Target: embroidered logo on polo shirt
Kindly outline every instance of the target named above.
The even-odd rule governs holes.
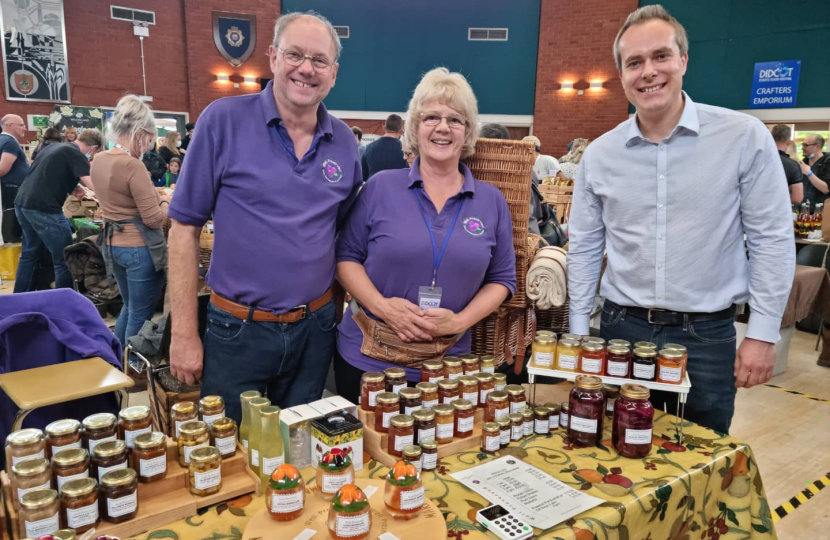
[[[485,227],[483,223],[479,218],[475,217],[467,217],[463,222],[463,229],[469,234],[473,236],[479,236],[483,235],[485,231]]]
[[[341,181],[343,175],[341,167],[334,161],[330,159],[325,159],[322,164],[322,170],[324,178],[330,183],[337,183]]]

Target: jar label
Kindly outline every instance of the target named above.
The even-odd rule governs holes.
[[[338,475],[322,473],[322,492],[328,494],[335,494],[342,486],[353,483],[353,477],[351,471],[349,471],[345,474],[336,474]]]
[[[377,396],[385,390],[378,390],[376,391],[369,391],[368,394],[368,403],[370,407],[375,407],[377,404]]]
[[[639,430],[629,429],[625,429],[625,444],[651,444],[652,440],[652,429]]]
[[[474,422],[474,416],[471,416],[467,418],[457,418],[458,433],[463,433],[468,432],[473,430]]]
[[[478,402],[478,391],[474,391],[476,392],[463,393],[462,395],[462,399],[469,400],[474,405],[472,406],[477,406]]]
[[[45,458],[45,450],[41,449],[38,453],[24,456],[12,456],[12,466],[22,461],[32,459]],[[113,435],[113,439],[115,438]]]
[[[432,383],[436,383],[444,378],[443,375],[443,374],[436,377],[429,377],[429,382]]]
[[[419,429],[418,432],[418,439],[419,443],[425,440],[430,439],[435,439],[435,428]]]
[[[390,421],[392,417],[398,415],[399,411],[395,410],[397,411],[387,412],[383,412],[382,419],[382,425],[385,429],[390,427]]]
[[[437,399],[436,400],[424,401],[422,403],[422,408],[426,410],[430,410],[436,405],[439,403]]]
[[[479,403],[484,404],[486,403],[488,394],[494,390],[492,389],[481,389],[479,392]]]
[[[50,481],[47,480],[43,485],[26,488],[17,488],[18,494],[18,501],[23,498],[26,493],[36,490],[43,489],[50,489]]]
[[[279,466],[284,464],[284,455],[280,455],[275,457],[269,458],[263,457],[261,461],[261,472],[266,476],[270,477],[271,473],[279,467]]]
[[[110,471],[128,468],[128,464],[126,458],[122,463],[109,467],[98,467],[98,481],[100,485],[103,475]]]
[[[453,400],[454,401],[460,398],[458,397],[460,396],[445,396],[443,399],[443,404],[447,405],[451,405]]]
[[[502,418],[507,418],[510,413],[509,409],[506,407],[504,408],[496,408],[494,417],[495,421],[497,421]]]
[[[242,442],[244,448],[247,453],[248,449],[248,441],[247,439],[243,439]]]
[[[516,441],[520,440],[522,438],[523,434],[523,426],[521,425],[514,425],[512,426],[511,427],[511,440]]]
[[[259,467],[259,451],[256,449],[251,449],[251,465],[255,467]]]
[[[645,365],[634,363],[633,368],[633,374],[634,378],[645,379],[650,380],[654,378],[655,372],[655,365]]]
[[[414,411],[422,409],[422,406],[418,406],[412,407],[407,406],[404,410],[404,414],[407,415],[411,415]]]
[[[420,508],[424,505],[425,497],[425,491],[423,486],[421,486],[416,489],[408,490],[400,490],[400,506],[401,510],[411,510]]]
[[[551,367],[553,364],[553,358],[554,354],[551,352],[534,352],[534,362],[537,366],[546,367]]]
[[[504,384],[500,384],[496,383],[494,386],[494,390],[497,391],[502,392],[504,391],[506,387],[506,383]]]
[[[401,452],[403,451],[404,447],[413,444],[414,436],[410,434],[411,435],[399,435],[395,437],[394,446],[395,450]]]
[[[433,453],[422,453],[422,468],[425,470],[434,470],[437,466],[438,457],[437,452]]]
[[[533,421],[526,421],[524,422],[523,423],[523,432],[524,436],[528,436],[532,434],[534,429],[534,425]]]
[[[397,394],[403,389],[407,387],[407,383],[405,381],[404,383],[395,385],[392,386],[392,392],[396,394]]]
[[[79,439],[79,441],[62,446],[58,446],[54,445],[51,448],[52,457],[61,451],[69,449],[80,448],[82,447],[82,443]]]
[[[501,445],[505,445],[509,444],[510,441],[511,431],[510,429],[500,429],[500,443]]]
[[[226,455],[233,454],[236,449],[236,436],[230,436],[223,438],[215,438],[215,446],[219,451],[221,455]]]
[[[34,538],[45,535],[49,535],[60,529],[59,518],[59,514],[56,512],[53,516],[45,519],[33,522],[25,521],[25,534],[27,537]]]
[[[549,433],[550,429],[549,424],[549,420],[535,419],[534,427],[536,434],[544,434]]]
[[[192,446],[183,446],[185,462],[187,464],[191,463],[190,462],[190,456],[193,451],[199,448],[209,447],[208,441],[203,443]],[[258,465],[258,460],[259,459],[255,460],[255,465],[259,466]]]
[[[93,455],[95,447],[99,444],[109,441],[117,440],[117,435],[112,435],[112,436],[97,440],[89,439],[89,455]],[[39,456],[42,457],[44,456]]]
[[[575,370],[577,367],[578,356],[576,355],[559,354],[558,359],[558,368],[568,370]]]
[[[680,382],[681,378],[682,371],[680,367],[670,367],[661,365],[659,369],[659,377],[661,380],[673,382]]]
[[[493,367],[483,367],[482,370],[482,372],[487,373],[495,373],[495,368]]]
[[[606,410],[609,411],[613,411],[615,406],[616,398],[609,398],[607,399]]]
[[[224,410],[223,412],[218,414],[212,415],[206,415],[202,417],[202,421],[206,423],[209,429],[212,425],[214,421],[225,417]]]
[[[134,491],[132,494],[116,499],[107,498],[107,512],[109,517],[117,517],[129,514],[137,510],[137,491]]]
[[[93,524],[99,520],[99,508],[97,502],[87,506],[75,509],[66,508],[67,523],[68,527],[74,529]]]
[[[465,369],[464,371],[464,375],[474,375],[480,372],[478,369],[469,370]]]
[[[134,430],[125,430],[124,435],[126,444],[128,448],[133,449],[134,447],[134,442],[135,438],[142,434],[151,433],[152,430],[150,426],[142,429]]]
[[[596,434],[598,426],[598,420],[594,419],[590,419],[582,418],[577,416],[573,416],[570,420],[570,428],[576,431],[587,433]]]
[[[165,473],[167,469],[167,464],[166,455],[162,455],[157,457],[149,459],[139,459],[139,473],[141,477],[146,478],[154,477],[154,476]]]
[[[459,373],[451,373],[448,378],[452,380],[456,380],[457,379],[463,375],[463,372]]]
[[[419,460],[415,461],[411,461],[411,463],[417,470],[419,475],[421,473],[422,469],[422,463],[423,453],[422,456],[417,459]]]
[[[607,366],[607,371],[609,376],[626,377],[628,376],[628,372],[629,364],[626,362],[621,362],[613,361],[609,360]]]
[[[569,424],[569,415],[566,413],[560,412],[560,427],[561,427],[566,429],[570,427]]]
[[[452,439],[454,432],[452,423],[447,423],[445,424],[436,424],[436,435],[437,439]]]
[[[511,414],[514,413],[518,413],[524,410],[527,406],[526,401],[522,400],[524,401],[516,402],[510,402],[510,408],[509,410]]]
[[[62,486],[66,483],[75,479],[88,478],[89,476],[89,468],[80,473],[66,477],[62,476],[56,475],[57,484],[57,488],[58,493],[62,493]]]
[[[364,535],[370,531],[370,512],[361,514],[352,516],[348,515],[336,515],[336,536],[347,538]]]
[[[582,371],[588,373],[597,374],[601,374],[602,363],[602,359],[595,359],[587,358],[583,357],[582,362]]]
[[[304,494],[303,489],[295,493],[286,494],[280,493],[272,493],[271,500],[270,511],[276,514],[296,512],[303,509],[304,499]]]
[[[485,447],[486,451],[495,451],[499,450],[500,446],[500,435],[498,436],[485,436]]]
[[[218,468],[203,472],[194,472],[194,482],[196,490],[204,490],[218,486],[221,484],[221,464]]]
[[[179,420],[175,421],[176,436],[177,440],[180,435],[180,426],[186,423],[194,420],[195,419],[191,419],[187,420],[183,420],[179,421]]]

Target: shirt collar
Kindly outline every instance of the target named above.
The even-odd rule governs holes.
[[[263,110],[266,124],[281,123],[282,119],[274,98],[273,89],[273,81],[272,79],[260,93],[260,100]],[[333,133],[331,118],[324,104],[322,102],[318,105],[317,114],[317,131],[318,135],[324,134],[331,137]]]
[[[459,170],[464,174],[464,181],[460,193],[464,194],[468,194],[473,198],[475,194],[475,181],[469,168],[464,163],[459,163]],[[419,168],[420,166],[420,158],[416,158],[412,165],[409,174],[409,182],[408,187],[410,188],[423,186],[423,180],[420,174]]]
[[[684,108],[680,119],[677,125],[667,139],[671,139],[681,129],[685,129],[696,135],[700,133],[700,122],[695,104],[684,90],[682,92],[684,99]],[[626,142],[626,147],[645,139],[639,127],[636,115],[630,120]]]

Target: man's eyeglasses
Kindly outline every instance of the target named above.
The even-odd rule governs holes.
[[[803,149],[805,147],[817,145],[819,143],[802,143],[801,145]]]
[[[280,48],[276,49],[282,54],[287,64],[293,67],[298,67],[304,63],[306,59],[309,59],[315,71],[323,73],[328,72],[334,64],[324,56],[318,56],[306,55],[294,50],[284,50]]]
[[[448,125],[451,129],[458,130],[465,128],[467,122],[466,117],[459,115],[451,115],[443,116],[433,112],[423,112],[419,114],[420,122],[429,127],[434,127],[439,125],[442,120],[446,119]]]

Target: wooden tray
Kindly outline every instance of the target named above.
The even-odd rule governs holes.
[[[0,539],[5,540],[10,540],[9,530],[10,532],[10,524],[8,521],[5,508],[5,499],[6,501],[4,490],[0,488]],[[5,475],[5,472],[1,472],[0,475]]]
[[[446,523],[441,513],[432,501],[426,498],[420,517],[407,521],[393,519],[385,510],[384,495],[385,480],[356,479],[356,484],[365,491],[368,486],[377,487],[377,491],[368,497],[372,510],[372,526],[367,539],[375,539],[384,532],[390,532],[401,540],[447,538]],[[267,509],[262,510],[253,516],[243,533],[242,540],[290,540],[305,530],[310,529],[319,533],[315,538],[331,538],[326,524],[331,501],[326,501],[316,495],[316,486],[306,486],[306,505],[303,513],[299,518],[289,522],[278,522],[271,519]]]

